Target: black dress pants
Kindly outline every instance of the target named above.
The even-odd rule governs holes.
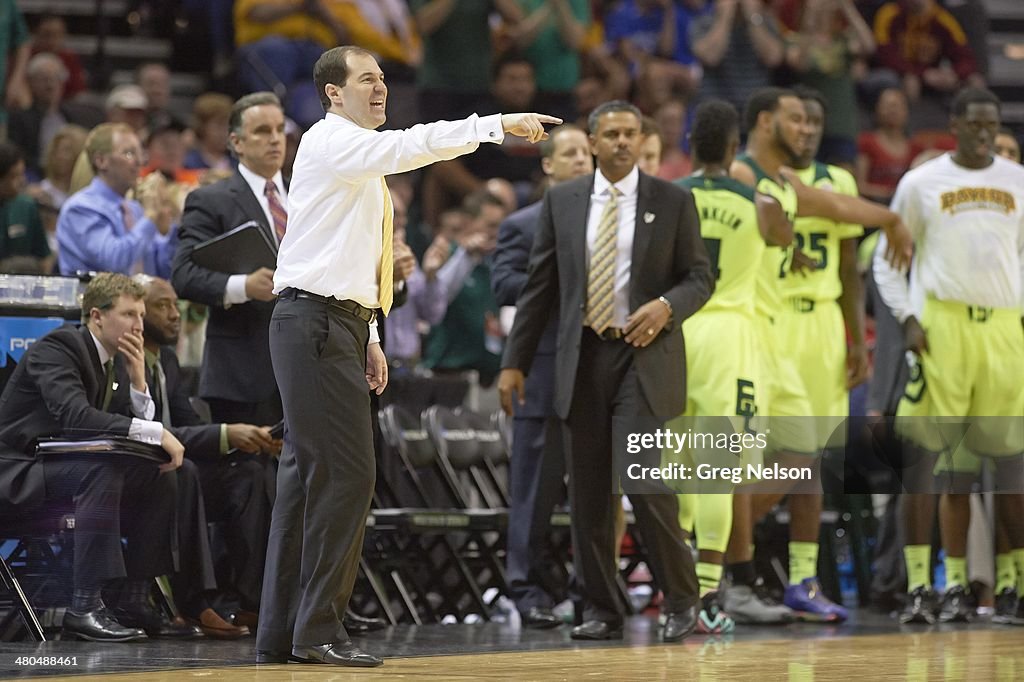
[[[161,473],[154,463],[123,455],[81,455],[43,458],[47,502],[73,501],[75,518],[74,583],[75,588],[95,588],[114,578],[144,579],[175,572],[177,474],[173,472]],[[127,537],[127,548],[122,550],[122,536]]]
[[[625,612],[615,581],[615,564],[613,494],[619,492],[613,470],[613,418],[640,418],[656,416],[643,396],[633,359],[633,349],[622,340],[605,341],[586,328],[582,337],[579,362],[570,413],[565,427],[575,571],[584,600],[584,617],[620,625]],[[673,494],[644,494],[629,497],[648,552],[650,567],[665,597],[662,610],[666,613],[683,611],[696,603],[699,591],[693,560],[678,521],[678,500]]]
[[[277,496],[273,510],[260,611],[257,649],[277,651],[348,640],[341,622],[354,587],[375,480],[375,467],[368,386],[365,377],[366,349],[369,333],[367,323],[340,309],[318,301],[281,296],[271,319],[270,339],[273,363],[285,414],[285,435],[277,482]]]

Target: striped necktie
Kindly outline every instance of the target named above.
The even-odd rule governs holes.
[[[278,190],[275,184],[272,180],[267,180],[265,188],[265,192],[273,221],[274,229],[278,242],[282,241],[286,232],[287,226],[287,213],[279,199]]]
[[[393,303],[394,276],[393,247],[393,206],[389,190],[383,177],[380,180],[384,198],[384,212],[382,226],[382,252],[379,270],[379,299],[381,310],[386,318]]]
[[[586,325],[599,334],[603,332],[611,325],[614,311],[614,289],[616,266],[618,216],[618,198],[621,192],[613,186],[608,189],[609,197],[601,216],[591,256],[588,276]]]

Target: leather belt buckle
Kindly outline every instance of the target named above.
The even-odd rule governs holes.
[[[600,339],[607,341],[621,340],[625,335],[623,329],[615,327],[607,327],[604,331],[599,333],[595,332]]]

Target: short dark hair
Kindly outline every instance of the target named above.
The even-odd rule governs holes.
[[[721,99],[711,99],[703,102],[696,109],[690,136],[691,149],[698,160],[703,163],[724,163],[729,140],[734,133],[738,135],[739,115],[735,107],[730,103]]]
[[[538,143],[538,150],[542,158],[551,158],[554,153],[556,136],[564,132],[575,131],[583,132],[579,126],[571,123],[565,123],[553,128],[548,131],[548,138]]]
[[[24,160],[24,155],[22,150],[19,146],[8,140],[0,142],[0,176],[4,176],[20,161]]]
[[[997,96],[986,88],[969,87],[963,89],[957,93],[952,102],[951,107],[951,114],[955,117],[960,117],[966,114],[969,105],[974,104],[992,104],[996,106],[997,110],[1001,110],[1001,102]]]
[[[255,106],[270,105],[283,109],[282,103],[275,93],[267,91],[261,91],[245,95],[237,100],[232,107],[229,116],[229,131],[239,136],[242,131],[242,120],[244,111]]]
[[[643,119],[643,115],[639,108],[632,104],[623,100],[612,100],[599,105],[588,115],[588,128],[592,134],[597,127],[600,117],[606,114],[620,112],[626,112],[634,114],[640,123]]]
[[[792,86],[792,92],[800,99],[804,101],[813,101],[818,103],[821,107],[823,112],[827,113],[828,107],[825,97],[820,91],[814,88],[800,84]]]
[[[491,76],[492,82],[497,80],[503,69],[509,65],[520,64],[526,64],[531,68],[531,72],[536,75],[536,68],[533,63],[522,53],[516,50],[507,50],[498,56],[494,61],[491,68]]]
[[[474,218],[478,217],[482,214],[483,208],[487,205],[495,205],[505,210],[505,205],[503,201],[496,196],[485,190],[479,190],[472,193],[465,198],[463,202],[462,207],[468,215]]]
[[[346,45],[333,48],[323,52],[316,62],[313,68],[313,77],[323,110],[328,112],[332,104],[325,92],[325,85],[332,83],[340,87],[345,85],[349,74],[347,60],[350,54],[359,54],[373,57],[372,53],[361,47],[350,45]]]
[[[763,112],[774,112],[778,109],[781,98],[788,96],[796,96],[792,90],[772,86],[756,89],[748,99],[744,110],[743,121],[746,133],[756,128],[759,115]]]

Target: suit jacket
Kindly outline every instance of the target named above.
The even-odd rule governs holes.
[[[630,311],[663,295],[674,309],[670,324],[647,347],[632,350],[642,392],[654,414],[668,417],[682,413],[686,402],[685,352],[681,324],[709,299],[714,286],[709,260],[700,235],[699,220],[690,191],[640,172],[629,290]],[[543,201],[538,234],[531,253],[529,279],[518,301],[516,320],[506,345],[503,367],[518,368],[528,373],[548,318],[551,301],[560,301],[556,362],[555,408],[557,415],[567,419],[572,402],[586,305],[587,271],[586,227],[594,175],[562,183],[548,191]]]
[[[498,306],[515,306],[526,284],[530,255],[541,216],[542,202],[538,201],[508,216],[499,228],[498,240],[491,267],[491,284]],[[516,409],[516,418],[545,418],[554,415],[555,360],[558,319],[558,306],[552,306],[546,328],[541,336],[525,386],[525,404]]]
[[[192,262],[191,253],[196,246],[251,220],[257,221],[273,241],[274,235],[259,202],[242,176],[237,172],[231,177],[188,194],[179,231],[179,246],[173,262],[172,284],[182,298],[211,306],[198,393],[205,398],[216,398],[242,402],[259,402],[268,398],[274,393],[276,385],[271,362],[269,344],[269,325],[275,302],[251,301],[224,308],[224,293],[229,275],[199,267]]]
[[[40,147],[40,135],[42,124],[46,111],[33,105],[26,109],[9,112],[8,129],[8,139],[15,140],[24,152],[26,166],[30,173],[44,176],[43,157],[45,150]],[[81,126],[89,130],[105,121],[105,116],[102,110],[76,102],[62,102],[58,108],[67,123]]]
[[[42,502],[45,496],[42,464],[34,452],[37,438],[71,434],[85,437],[108,435],[127,436],[131,422],[130,417],[101,410],[106,387],[105,374],[90,332],[84,325],[79,329],[69,325],[54,330],[33,344],[19,363],[0,397],[0,510],[31,506]],[[128,381],[117,382],[113,401],[131,401]],[[124,368],[124,358],[115,356],[115,370]]]
[[[166,345],[160,349],[160,362],[165,378],[171,424],[163,424],[184,444],[186,456],[192,459],[219,459],[221,424],[204,424],[191,406],[187,388],[181,380],[181,373],[179,361],[173,348]],[[157,380],[147,366],[146,378],[150,394],[154,398],[155,406],[154,420],[162,422],[162,407],[156,388]],[[112,401],[110,411],[131,416],[130,395],[126,395],[127,400],[119,399],[117,403]],[[117,364],[117,383],[129,383],[127,364]]]

